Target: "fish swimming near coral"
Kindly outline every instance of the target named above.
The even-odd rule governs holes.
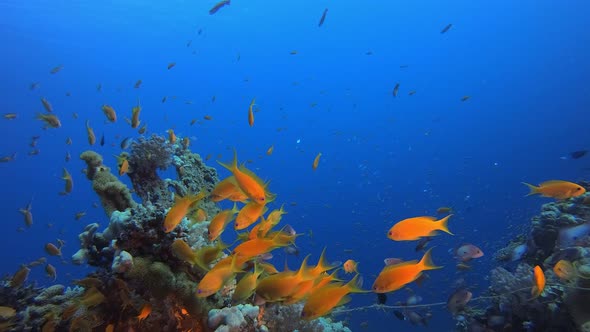
[[[536,186],[523,182],[530,190],[530,191],[526,196],[534,195],[538,194],[544,197],[549,197],[554,198],[559,200],[563,200],[582,195],[586,192],[585,188],[575,183],[559,180],[551,180],[542,183],[538,186]]]
[[[361,289],[362,285],[362,279],[359,279],[358,273],[354,278],[345,285],[335,284],[329,284],[312,293],[306,301],[301,314],[301,318],[305,320],[312,320],[330,313],[336,306],[343,305],[349,302],[351,297],[346,296],[351,293],[362,293],[367,291]]]
[[[534,283],[533,286],[531,290],[532,299],[536,298],[542,294],[546,284],[546,281],[544,273],[540,266],[538,266],[538,265],[534,267],[533,274],[533,279]]]
[[[238,166],[237,153],[234,149],[234,158],[231,164],[226,164],[221,162],[217,162],[232,173],[240,189],[252,200],[261,205],[266,204],[267,199],[272,197],[272,194],[268,193],[266,190],[267,185],[252,172],[244,166]]]
[[[431,256],[432,247],[424,254],[423,258],[419,261],[414,260],[386,266],[382,270],[377,277],[372,288],[375,293],[385,293],[397,290],[421,277],[424,271],[438,269],[442,268],[442,267],[434,265]]]
[[[188,212],[190,207],[195,203],[207,196],[203,190],[202,192],[196,195],[188,195],[181,197],[175,196],[175,202],[166,215],[163,226],[164,231],[167,233],[171,232],[182,220]]]
[[[572,263],[566,260],[559,260],[555,265],[553,269],[554,273],[562,280],[566,281],[570,281],[574,279],[575,278],[577,274],[576,269]]]
[[[447,301],[447,308],[454,316],[464,309],[466,304],[472,299],[472,293],[465,288],[458,289],[450,295]]]

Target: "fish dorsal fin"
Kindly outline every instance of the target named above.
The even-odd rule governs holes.
[[[560,180],[549,180],[544,182],[543,182],[538,186],[542,187],[556,185],[576,185],[576,184],[571,182]]]
[[[431,216],[418,216],[420,217],[416,217],[416,219],[424,219],[434,221],[438,220],[436,219],[438,218]]]
[[[393,269],[408,265],[414,265],[418,263],[418,260],[412,260],[410,261],[404,261],[396,264],[390,265],[388,265],[384,267],[384,271],[388,271]]]

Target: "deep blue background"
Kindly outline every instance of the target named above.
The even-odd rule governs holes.
[[[458,276],[448,250],[466,241],[480,246],[486,254],[465,277],[477,294],[488,286],[484,278],[493,266],[492,253],[514,236],[547,199],[522,197],[527,191],[520,181],[535,183],[550,179],[579,180],[589,175],[590,159],[560,159],[571,151],[588,148],[590,45],[587,21],[590,6],[578,0],[563,5],[553,1],[442,2],[438,1],[235,1],[212,16],[207,14],[214,1],[151,1],[61,1],[10,1],[0,2],[0,30],[1,58],[0,103],[2,112],[17,112],[17,120],[0,120],[0,155],[17,154],[15,162],[1,164],[3,227],[0,244],[3,254],[2,273],[14,273],[20,264],[44,256],[43,244],[65,238],[64,254],[67,258],[79,248],[77,234],[90,222],[107,223],[104,212],[91,206],[98,201],[83,173],[78,154],[88,148],[84,120],[90,120],[98,139],[104,133],[107,145],[94,147],[113,168],[119,143],[115,136],[138,136],[124,121],[140,97],[143,108],[141,118],[151,133],[163,133],[170,128],[192,138],[192,149],[204,156],[221,154],[224,161],[231,160],[231,148],[236,147],[240,160],[253,160],[249,167],[271,183],[270,190],[278,194],[275,207],[285,202],[288,213],[282,220],[301,232],[313,231],[313,240],[306,236],[297,240],[303,255],[311,252],[314,262],[325,245],[331,261],[355,258],[369,288],[385,257],[420,258],[412,243],[393,243],[384,234],[394,222],[415,215],[432,215],[439,206],[450,205],[456,210],[449,226],[456,236],[442,235],[435,240],[434,261],[447,267],[433,272],[423,290],[412,286],[428,302],[444,301]],[[355,312],[350,319],[354,331],[362,321],[369,321],[369,330],[409,326],[386,312]],[[44,130],[34,116],[43,109],[39,97],[47,97],[62,120],[63,128]],[[62,284],[92,269],[62,264],[52,257]],[[19,210],[33,197],[34,226],[22,233],[16,230],[24,225]],[[68,197],[58,196],[64,185],[60,178],[64,165],[74,176],[74,193]],[[450,315],[441,308],[434,309],[434,330],[453,326]],[[105,102],[115,107],[120,120],[108,125],[99,107]],[[247,125],[247,107],[254,96],[259,108],[253,129]],[[374,303],[375,295],[355,295],[351,307]],[[40,135],[38,156],[28,156],[30,136]],[[43,285],[51,284],[41,268],[34,269],[31,278]],[[319,168],[314,173],[310,166],[317,152],[323,152]],[[403,290],[389,296],[390,304],[407,296]],[[325,7],[330,8],[324,26],[316,26]],[[53,76],[48,71],[60,63],[65,68]],[[401,89],[397,99],[390,93],[398,81]],[[89,214],[77,222],[72,216],[82,210]],[[28,88],[32,82],[40,82],[40,88],[32,92]],[[293,269],[303,258],[289,257]],[[454,26],[444,35],[439,31],[451,22]],[[67,150],[74,157],[68,164],[63,160]],[[264,154],[271,144],[276,147],[271,157]],[[132,88],[137,79],[144,81],[140,89]],[[73,146],[65,145],[66,136],[73,138]],[[212,115],[213,121],[202,121],[203,115]],[[176,62],[176,68],[166,70],[169,62]],[[282,253],[277,253],[277,263],[282,266]],[[213,158],[207,163],[219,169]],[[461,103],[464,94],[473,98]],[[349,256],[342,249],[354,249]],[[196,117],[200,123],[188,125]]]

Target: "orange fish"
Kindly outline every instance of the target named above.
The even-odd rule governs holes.
[[[532,299],[536,298],[541,295],[545,287],[546,282],[544,273],[540,266],[538,266],[538,265],[534,267],[534,274],[533,278],[534,280],[534,284],[531,290]]]
[[[235,221],[234,228],[237,230],[241,230],[246,228],[255,223],[268,209],[263,205],[259,204],[254,201],[251,201],[242,208],[238,214]]]
[[[272,145],[267,149],[266,154],[269,156],[271,156],[274,150],[274,145]]]
[[[199,298],[207,297],[217,292],[236,274],[234,273],[242,272],[241,267],[245,261],[245,259],[239,258],[235,255],[233,255],[225,258],[220,261],[208,272],[205,275],[200,281],[197,288],[196,296]]]
[[[287,214],[286,213],[283,208],[283,206],[282,205],[280,209],[276,209],[271,212],[266,219],[265,219],[260,223],[260,227],[258,229],[258,237],[265,237],[270,230],[279,223],[281,219],[283,214]]]
[[[405,219],[395,224],[388,232],[388,238],[395,241],[407,241],[418,240],[423,237],[437,235],[438,231],[443,231],[449,234],[453,235],[448,228],[448,219],[453,215],[449,215],[444,218],[437,221],[435,217],[424,216]]]
[[[24,218],[25,225],[28,227],[31,227],[33,223],[32,208],[32,200],[25,208],[21,208],[20,207],[19,212],[23,214]]]
[[[321,155],[323,154],[319,153],[318,154],[315,158],[312,165],[312,169],[315,171],[318,168]]]
[[[309,255],[304,258],[304,259],[300,267],[297,271],[292,271],[286,270],[266,277],[260,280],[257,286],[256,291],[257,295],[267,302],[274,302],[281,301],[293,295],[300,287],[302,283],[315,278],[315,276],[309,275],[308,272],[307,262]]]
[[[37,113],[37,114],[36,118],[44,122],[46,126],[43,128],[49,128],[47,127],[53,128],[57,128],[61,127],[61,123],[59,119],[56,115],[52,114],[45,114]]]
[[[140,122],[139,117],[141,110],[140,101],[138,98],[138,102],[137,106],[133,107],[132,111],[131,126],[132,128],[136,128],[140,125],[141,121]]]
[[[427,251],[419,262],[415,260],[411,261],[408,261],[392,265],[385,266],[377,277],[372,288],[375,293],[385,293],[395,291],[416,280],[422,276],[423,271],[443,268],[434,264],[431,258],[431,254],[432,248]]]
[[[127,173],[129,169],[129,164],[127,159],[123,159],[119,167],[119,176],[121,176]]]
[[[63,195],[68,194],[72,192],[73,186],[73,180],[71,174],[66,170],[68,169],[63,168],[63,173],[62,178],[65,182],[65,185],[64,192],[62,192]]]
[[[88,139],[88,141],[90,145],[94,145],[96,141],[96,138],[93,130],[90,126],[89,121],[88,119],[86,122],[86,127]]]
[[[248,122],[250,127],[252,127],[254,123],[254,117],[253,108],[255,104],[255,97],[251,102],[249,106],[248,113]]]
[[[224,210],[220,212],[215,216],[212,219],[208,227],[208,236],[210,242],[216,239],[222,234],[226,227],[233,219],[235,215],[239,211],[235,203],[232,209]]]
[[[289,235],[281,234],[281,232],[277,232],[272,238],[257,238],[243,242],[234,249],[234,253],[238,256],[246,258],[252,258],[263,254],[271,251],[277,248],[286,246],[294,241],[297,235]]]
[[[256,264],[253,272],[250,272],[243,276],[237,284],[235,288],[234,292],[232,296],[232,301],[237,302],[241,302],[249,298],[254,292],[256,288],[258,279],[264,270],[257,264]]]
[[[437,214],[443,214],[450,213],[452,212],[452,208],[450,207],[441,207],[437,209]]]
[[[169,141],[172,145],[173,144],[176,142],[177,138],[173,130],[171,129],[169,129],[168,132],[169,137]]]
[[[106,104],[102,106],[102,110],[105,115],[106,116],[108,121],[112,122],[116,122],[117,118],[116,112],[112,106]]]
[[[150,303],[146,303],[142,308],[139,315],[136,317],[138,320],[140,322],[144,320],[151,314],[152,308],[151,304]]]
[[[577,184],[571,182],[558,180],[552,180],[541,183],[538,187],[524,182],[522,183],[528,187],[529,187],[530,191],[526,196],[538,194],[544,197],[551,197],[560,200],[562,200],[582,195],[587,191],[583,187]]]
[[[344,271],[347,273],[358,273],[357,268],[358,263],[353,260],[349,259],[343,265]]]
[[[164,223],[164,231],[167,233],[171,232],[182,220],[188,212],[189,208],[195,203],[205,197],[205,192],[203,191],[196,195],[187,195],[181,198],[175,195],[175,202],[168,212],[165,218]]]
[[[237,153],[234,149],[234,158],[231,164],[226,164],[219,162],[220,165],[232,172],[240,189],[249,197],[254,201],[261,205],[265,204],[270,194],[266,192],[266,184],[244,166],[238,167]]]
[[[553,269],[555,273],[561,280],[568,281],[572,280],[576,275],[577,274],[576,269],[572,263],[566,260],[559,260],[555,265]]]
[[[208,217],[207,212],[200,208],[197,208],[194,212],[193,211],[189,217],[189,219],[193,222],[199,223],[204,221],[208,219]]]
[[[362,283],[359,280],[359,275],[357,274],[351,281],[344,285],[337,283],[333,284],[329,284],[311,294],[307,300],[302,310],[301,318],[305,320],[312,320],[330,313],[336,306],[342,305],[347,303],[351,300],[347,295],[351,293],[360,293],[367,292],[360,288]]]
[[[231,176],[217,183],[210,195],[210,199],[214,202],[218,202],[224,199],[227,199],[232,196],[247,199],[247,195],[242,192],[237,183],[234,176]]]

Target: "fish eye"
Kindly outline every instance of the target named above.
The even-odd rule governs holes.
[[[581,187],[577,187],[576,190],[578,191],[582,189]]]

